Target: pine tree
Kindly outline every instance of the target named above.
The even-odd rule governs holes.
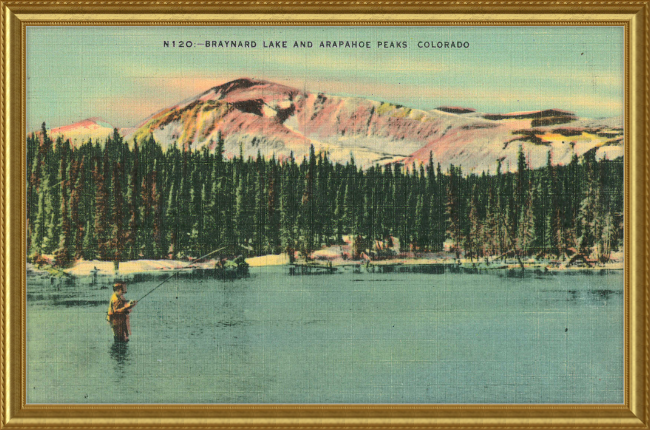
[[[315,219],[316,197],[314,194],[314,185],[316,170],[316,158],[313,145],[311,145],[309,152],[308,167],[305,175],[301,209],[302,229],[305,235],[304,244],[308,255],[315,249]]]
[[[219,209],[221,218],[223,220],[221,232],[220,236],[224,244],[233,248],[237,242],[235,222],[235,188],[234,190],[235,178],[234,163],[231,163],[227,168],[221,183],[222,187],[220,187],[220,198],[223,197],[223,200],[218,200],[224,203],[218,207],[224,206],[223,210]]]
[[[523,203],[523,207],[521,213],[518,224],[517,244],[520,255],[524,256],[530,254],[532,250],[532,246],[535,240],[535,219],[533,206],[534,192],[533,187],[529,185],[526,199]]]
[[[430,155],[429,164],[426,171],[426,175],[423,167],[421,167],[421,172],[420,183],[418,191],[418,204],[420,207],[420,215],[418,218],[418,224],[415,231],[418,233],[418,241],[422,249],[427,251],[431,249],[432,240],[430,228],[431,226],[431,200],[428,196],[435,192],[435,177],[431,178],[435,174],[433,168],[433,162],[431,154]]]
[[[57,198],[58,193],[54,190],[50,189],[46,194],[45,206],[46,218],[46,235],[43,240],[43,250],[45,254],[52,254],[56,249],[59,242],[59,219],[60,221],[59,211],[56,211],[54,202]],[[56,185],[53,187],[57,187],[60,185]]]
[[[40,215],[38,220],[34,221],[39,223],[37,230],[40,230],[37,247],[40,253],[48,254],[52,252],[58,243],[58,234],[55,239],[52,224],[56,219],[53,213],[56,203],[52,194],[54,193],[57,181],[56,175],[59,169],[53,148],[53,141],[48,135],[44,122],[41,126],[37,159],[38,163],[34,168],[35,175],[34,182],[38,194],[37,203],[40,208],[40,198],[43,197],[43,210],[37,209]],[[40,183],[43,188],[38,188]]]
[[[195,164],[191,169],[189,184],[189,220],[188,224],[189,230],[189,242],[186,251],[188,255],[198,251],[198,255],[203,255],[205,250],[203,240],[204,235],[202,234],[203,228],[203,205],[202,194],[204,194],[203,187],[198,178],[200,173],[198,166]],[[195,249],[198,244],[199,250]]]
[[[591,151],[585,154],[584,163],[586,176],[585,180],[586,184],[586,188],[584,192],[584,198],[581,200],[578,219],[578,224],[580,228],[579,247],[579,251],[586,255],[590,255],[596,242],[597,220],[598,198],[598,184],[596,179],[595,164],[595,153]]]
[[[93,174],[96,187],[94,237],[97,242],[97,257],[101,260],[105,261],[111,259],[110,246],[110,197],[108,188],[106,184],[106,180],[110,173],[108,157],[108,153],[105,149],[102,161],[97,160]]]
[[[86,224],[89,220],[94,222],[95,216],[96,185],[93,179],[93,173],[98,156],[91,141],[90,140],[78,150],[82,155],[82,168],[80,165],[79,188],[80,199],[79,202],[79,207],[80,223],[83,227],[84,232],[82,237],[86,236]],[[83,237],[81,241],[83,244]]]
[[[158,173],[154,170],[152,178],[153,213],[153,258],[158,258],[156,259],[164,258],[167,249],[164,235],[164,220],[163,215],[162,192],[161,188],[158,184]]]
[[[46,221],[47,217],[46,208],[46,195],[48,194],[49,182],[46,175],[41,182],[40,180],[40,186],[37,191],[38,201],[31,244],[30,254],[30,258],[32,261],[44,253],[43,245],[46,235]]]
[[[178,223],[179,229],[177,237],[178,249],[182,257],[186,256],[191,246],[190,234],[193,226],[193,215],[191,207],[191,197],[193,185],[191,175],[191,153],[187,150],[183,151],[182,171],[178,190],[177,203],[178,207],[183,209],[185,213],[184,216],[178,216]]]
[[[266,224],[267,228],[266,233],[270,246],[269,251],[274,254],[279,253],[281,249],[280,232],[281,217],[280,210],[280,181],[278,168],[274,156],[269,163],[268,178],[268,196],[267,217],[268,221]]]
[[[495,194],[494,187],[489,187],[487,202],[486,215],[481,235],[484,253],[489,256],[493,256],[499,253],[498,224],[499,220],[498,218],[499,214],[498,213],[497,201]]]
[[[355,190],[354,190],[356,181],[354,177],[348,177],[345,183],[344,205],[343,205],[345,212],[343,219],[344,230],[351,235],[355,235],[359,232],[356,227],[356,213]]]
[[[579,220],[580,203],[583,195],[582,189],[583,185],[582,170],[577,156],[574,152],[571,162],[569,164],[564,176],[564,182],[563,186],[564,190],[562,204],[562,228],[564,249],[578,246],[578,238],[582,236],[581,227]]]
[[[565,236],[563,230],[563,218],[562,185],[561,177],[559,179],[559,168],[553,166],[550,152],[547,161],[549,196],[549,204],[548,217],[550,218],[547,222],[549,225],[550,252],[558,256],[566,252]]]
[[[173,259],[179,251],[178,240],[180,226],[179,223],[179,213],[177,205],[177,199],[174,185],[172,182],[167,201],[167,208],[165,216],[165,224],[168,228],[169,236],[168,240],[169,246],[168,252]]]
[[[334,234],[334,226],[335,222],[334,218],[335,202],[337,186],[336,187],[335,180],[332,176],[333,172],[332,165],[327,152],[322,152],[322,159],[319,163],[318,188],[319,200],[319,208],[317,211],[320,221],[320,233],[324,241],[327,246],[331,245]]]
[[[68,141],[66,146],[60,148],[60,163],[59,178],[61,179],[60,204],[61,205],[58,231],[59,235],[58,247],[55,253],[55,264],[60,267],[65,267],[72,261],[73,245],[72,229],[71,220],[68,213],[68,207],[69,203],[68,198],[69,181],[68,174],[68,158],[70,150]]]
[[[292,261],[297,244],[296,243],[295,225],[296,217],[296,193],[297,168],[292,152],[288,162],[283,165],[285,172],[282,176],[282,195],[280,205],[281,214],[280,217],[281,228],[280,233],[281,245]]]
[[[33,132],[28,136],[27,143],[27,160],[28,176],[26,209],[28,237],[27,248],[31,250],[31,244],[36,213],[38,209],[38,191],[40,187],[42,162],[38,140]]]
[[[60,204],[61,186],[66,176],[61,176],[60,163],[61,153],[64,149],[63,138],[60,136],[57,140],[56,151],[49,150],[45,155],[45,170],[44,174],[48,177],[48,188],[45,195],[45,201],[46,233],[43,239],[43,252],[46,254],[51,254],[55,252],[58,246],[60,237]],[[49,144],[49,148],[53,147]]]
[[[601,238],[598,249],[599,253],[599,260],[604,262],[609,261],[611,253],[615,243],[615,239],[616,235],[614,219],[610,212],[606,212],[603,214],[603,218],[602,222],[603,226]]]
[[[116,266],[119,262],[123,260],[125,239],[124,220],[124,196],[122,190],[122,178],[124,175],[123,165],[117,161],[113,166],[112,180],[113,186],[113,192],[112,223],[112,243],[111,250],[113,254],[111,259],[115,262]]]
[[[129,212],[128,233],[126,239],[125,248],[129,259],[136,259],[138,255],[138,234],[140,230],[140,209],[142,197],[141,195],[139,171],[140,169],[140,155],[137,140],[134,140],[133,158],[133,162],[129,179],[128,199],[129,205]]]
[[[346,231],[344,227],[345,207],[345,196],[346,184],[345,180],[342,180],[337,190],[336,199],[336,205],[334,213],[336,240],[336,244],[343,244],[343,236]]]
[[[465,244],[464,246],[466,254],[466,259],[468,255],[472,260],[476,257],[478,257],[478,248],[480,241],[482,227],[479,219],[478,210],[478,189],[477,185],[474,185],[469,207],[469,220],[470,226],[469,233],[465,238]]]
[[[223,240],[222,233],[223,223],[223,219],[221,215],[224,208],[225,200],[223,196],[223,178],[221,178],[214,162],[212,167],[213,171],[212,175],[213,179],[211,183],[206,184],[206,194],[208,186],[210,188],[209,197],[207,195],[206,206],[204,213],[205,236],[209,239],[208,247],[212,249],[222,246]]]
[[[432,210],[434,213],[432,216],[433,221],[431,230],[434,232],[434,250],[438,251],[442,251],[446,238],[447,226],[446,209],[447,187],[447,178],[442,173],[441,166],[438,162],[436,169],[436,181],[435,185],[436,191],[432,195]]]
[[[528,167],[526,158],[524,154],[522,145],[520,145],[518,149],[516,181],[515,186],[515,191],[512,208],[512,217],[511,221],[512,225],[512,231],[516,232],[519,231],[518,223],[522,216],[522,211],[525,210],[524,206],[527,196],[527,187],[529,183],[528,178]]]
[[[223,157],[224,147],[224,141],[219,131],[217,137],[217,145],[213,162],[213,182],[211,190],[212,200],[209,206],[210,219],[213,224],[208,226],[208,232],[213,238],[213,247],[219,247],[225,244],[234,245],[233,222],[232,185],[233,178],[226,175],[226,168]]]
[[[412,184],[417,179],[408,175],[407,178],[408,197],[406,200],[406,204],[404,218],[404,232],[403,234],[405,242],[409,244],[411,248],[415,251],[416,244],[416,232],[415,228],[417,219],[422,218],[422,213],[418,211],[417,205],[418,201],[416,187]]]
[[[457,258],[460,258],[460,246],[462,242],[462,234],[460,216],[460,180],[459,173],[455,167],[451,164],[449,171],[449,181],[447,193],[447,212],[448,236],[452,242],[452,251],[456,252]]]
[[[80,210],[81,196],[83,192],[83,184],[82,173],[84,170],[84,158],[82,157],[81,161],[74,160],[71,165],[70,182],[71,187],[70,204],[70,218],[72,226],[73,256],[76,260],[82,258],[83,254],[83,246],[84,224],[80,214]]]
[[[94,233],[94,226],[89,219],[86,223],[84,230],[83,247],[83,258],[86,260],[91,260],[96,259],[98,255],[97,242]]]
[[[407,249],[408,239],[406,236],[405,219],[404,219],[407,206],[407,191],[405,185],[404,173],[400,165],[395,165],[394,172],[394,181],[392,191],[394,206],[394,210],[393,214],[394,218],[394,224],[393,228],[394,234],[399,238],[401,250]]]
[[[235,191],[235,200],[234,223],[236,227],[236,243],[241,245],[247,243],[248,235],[250,231],[250,217],[247,208],[247,190],[248,184],[246,175],[244,171],[244,165],[243,160],[240,159],[239,167],[236,171],[236,176],[238,176],[238,184]]]
[[[416,207],[414,216],[415,218],[415,231],[417,236],[416,241],[416,245],[419,250],[423,251],[427,250],[428,235],[427,233],[429,221],[429,217],[425,207],[426,194],[420,194],[416,196]]]

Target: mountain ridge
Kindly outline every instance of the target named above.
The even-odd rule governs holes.
[[[358,165],[365,168],[375,164],[398,163],[408,164],[428,162],[429,154],[445,168],[452,164],[462,166],[466,172],[495,171],[497,160],[501,160],[505,170],[516,168],[516,158],[520,146],[526,154],[532,169],[546,165],[549,150],[554,164],[567,164],[574,155],[581,156],[588,151],[596,151],[596,157],[613,159],[623,156],[624,135],[621,118],[587,119],[577,117],[574,113],[555,108],[535,111],[503,113],[482,113],[468,107],[444,106],[430,110],[416,109],[397,104],[356,97],[346,97],[306,91],[262,79],[240,78],[214,87],[153,114],[132,129],[122,129],[128,141],[145,139],[152,135],[165,149],[174,144],[187,149],[215,148],[219,134],[225,139],[225,156],[232,157],[243,151],[245,156],[275,156],[280,159],[306,156],[312,144],[317,151],[327,151],[331,160],[345,163],[353,156]]]

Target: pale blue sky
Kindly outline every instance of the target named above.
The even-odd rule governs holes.
[[[118,127],[134,126],[156,111],[230,80],[240,77],[268,79],[310,91],[341,95],[352,95],[425,109],[446,105],[462,106],[495,113],[552,108],[566,109],[586,117],[622,116],[624,103],[624,31],[621,27],[31,27],[27,27],[27,128],[32,131],[44,120],[50,128],[92,117],[100,117]],[[256,41],[257,48],[164,48],[164,40],[189,40],[197,44],[209,40]],[[468,49],[421,49],[416,46],[421,41],[469,41]],[[318,48],[319,41],[369,41],[372,49],[346,48]],[[377,41],[407,41],[408,49],[377,48]],[[263,41],[287,40],[290,47],[286,49],[263,48]],[[291,48],[295,40],[312,41],[314,48]]]

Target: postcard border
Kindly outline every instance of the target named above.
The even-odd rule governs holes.
[[[205,16],[188,15],[178,21],[164,21],[163,25],[216,25],[315,25],[624,25],[626,29],[626,142],[625,155],[626,171],[625,242],[626,384],[624,405],[130,405],[26,405],[24,392],[25,304],[25,228],[24,215],[25,153],[23,145],[25,134],[24,32],[27,25],[146,25],[159,25],[171,5],[198,9],[214,7],[212,2],[25,2],[2,2],[1,36],[3,49],[1,67],[3,86],[0,102],[4,121],[0,128],[0,179],[4,192],[0,198],[0,211],[4,217],[0,232],[3,254],[0,261],[0,275],[3,290],[0,307],[3,322],[0,338],[3,356],[0,377],[4,389],[0,409],[0,425],[45,428],[65,425],[139,427],[263,426],[314,426],[337,427],[364,426],[419,427],[434,424],[453,427],[468,426],[475,428],[546,426],[550,427],[587,426],[606,428],[629,426],[647,426],[648,370],[648,306],[643,286],[649,263],[644,244],[650,241],[646,214],[650,208],[645,184],[650,181],[650,162],[645,152],[649,139],[643,123],[650,121],[648,106],[649,84],[647,70],[649,64],[650,24],[645,9],[647,2],[405,2],[343,2],[332,6],[333,2],[222,2],[219,7],[235,13],[252,12],[239,21],[223,14],[205,21]],[[395,15],[372,20],[373,14],[362,14],[366,3],[371,7],[390,8],[394,12],[407,12],[409,7],[432,8],[460,11],[469,6],[474,14],[479,10],[512,12],[512,8],[528,11],[528,17],[543,4],[557,10],[574,8],[563,16],[549,15],[543,19],[504,19],[504,14],[479,16],[466,14],[451,16],[434,15],[420,20],[425,14]],[[323,14],[295,14],[292,21],[285,14],[273,20],[274,14],[257,15],[269,6],[309,10],[313,8],[326,9],[339,19],[323,20]],[[82,11],[91,8],[94,12],[72,21],[60,12],[72,9]],[[587,5],[592,5],[600,14],[593,10],[587,15],[576,14]],[[630,237],[645,237],[645,243],[630,243]],[[156,12],[142,16],[142,7]],[[115,15],[99,15],[97,9],[110,13]],[[639,157],[631,160],[632,147]],[[120,410],[124,415],[116,419],[115,410]],[[132,11],[134,19],[123,20]],[[57,19],[49,19],[57,11]]]

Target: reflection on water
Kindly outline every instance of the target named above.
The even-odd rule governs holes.
[[[129,364],[130,358],[128,344],[128,342],[123,342],[115,341],[110,347],[109,354],[111,358],[114,361],[115,377],[116,375],[119,381],[125,377],[125,367]]]
[[[129,343],[114,343],[112,330],[106,322],[106,309],[112,292],[93,282],[27,281],[27,403],[621,403],[624,397],[623,276],[622,271],[600,276],[555,274],[521,278],[481,274],[385,273],[346,273],[318,276],[288,276],[284,267],[252,269],[252,277],[238,280],[182,279],[170,281],[141,302],[131,315],[132,336]],[[159,283],[158,278],[129,283],[128,299],[137,299]]]

